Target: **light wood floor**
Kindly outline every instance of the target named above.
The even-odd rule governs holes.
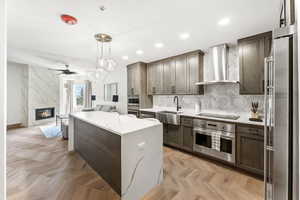
[[[8,200],[119,200],[119,198],[106,182],[93,171],[77,153],[69,154],[67,151],[67,142],[60,139],[47,139],[43,136],[38,128],[22,128],[24,129],[9,130],[7,136],[7,192]],[[146,195],[143,200],[263,200],[263,182],[259,180],[199,158],[168,148],[164,148],[164,182],[155,188]]]

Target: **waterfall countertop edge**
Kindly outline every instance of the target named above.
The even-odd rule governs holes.
[[[155,126],[161,126],[162,124],[157,120],[141,119],[126,115],[124,115],[114,112],[92,111],[90,112],[83,112],[71,113],[70,116],[78,119],[93,125],[111,132],[121,136],[124,135],[128,134],[141,130]]]

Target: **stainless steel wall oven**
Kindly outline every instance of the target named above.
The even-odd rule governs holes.
[[[198,119],[194,119],[194,126],[193,130],[194,134],[194,146],[193,144],[194,151],[214,157],[234,164],[235,162],[235,125],[233,124],[209,121]]]

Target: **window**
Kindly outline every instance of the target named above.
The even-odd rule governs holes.
[[[73,89],[74,87],[74,94],[73,98],[74,108],[75,111],[78,111],[84,107],[85,103],[85,84],[76,84],[75,82]]]

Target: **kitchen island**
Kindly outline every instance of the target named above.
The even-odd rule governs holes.
[[[91,112],[82,112],[70,114],[69,125],[69,151],[77,151],[81,156],[120,196],[122,200],[139,200],[149,191],[154,187],[162,182],[163,176],[163,127],[161,123],[154,119],[139,119],[125,115],[120,115],[117,113],[110,113],[98,111]]]

